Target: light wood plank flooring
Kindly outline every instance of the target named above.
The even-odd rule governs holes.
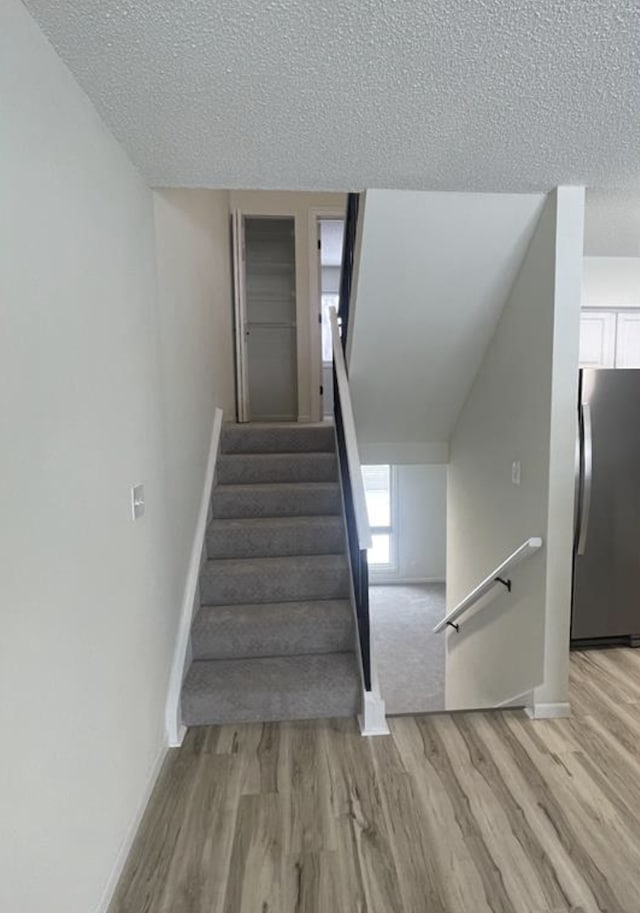
[[[361,739],[353,721],[229,726],[191,729],[181,749],[170,752],[109,913],[390,913],[561,913],[637,913],[640,909],[640,650],[619,649],[572,654],[572,719],[530,722],[518,711],[392,718],[390,738]]]

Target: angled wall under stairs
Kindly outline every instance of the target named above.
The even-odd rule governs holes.
[[[186,725],[294,719],[355,715],[361,708],[361,679],[356,653],[356,631],[350,596],[350,581],[334,433],[332,425],[248,425],[228,425],[223,430],[212,500],[213,516],[206,535],[207,556],[200,578],[200,608],[193,622],[191,635],[192,663],[182,687],[182,717]]]

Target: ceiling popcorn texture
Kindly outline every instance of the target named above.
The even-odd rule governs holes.
[[[631,257],[640,258],[640,193],[588,191],[586,200],[585,221],[584,252],[586,256],[623,257]]]
[[[99,111],[152,185],[345,190],[379,187],[479,191],[534,191],[572,183],[601,188],[640,188],[640,1],[632,0],[314,0],[24,0],[29,9]]]

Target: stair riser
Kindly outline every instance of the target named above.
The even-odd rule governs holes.
[[[340,490],[337,485],[329,489],[317,490],[303,488],[298,492],[283,492],[266,488],[260,491],[245,491],[241,492],[225,490],[225,486],[220,486],[215,489],[212,502],[213,516],[217,518],[234,518],[300,516],[337,515],[341,510]]]
[[[295,527],[282,529],[269,527],[244,529],[230,528],[211,528],[207,534],[207,551],[209,558],[267,557],[322,554],[343,554],[345,549],[345,537],[341,525],[311,525],[304,527]]]
[[[264,722],[262,723],[285,721],[353,717],[360,711],[360,695],[354,687],[351,692],[343,694],[330,701],[320,692],[315,701],[305,700],[297,700],[295,694],[288,694],[277,701],[273,699],[268,703],[264,701],[247,699],[244,706],[240,707],[235,703],[229,704],[225,701],[214,697],[206,698],[183,697],[182,714],[183,723],[187,726],[200,726]]]
[[[303,425],[267,428],[246,426],[240,427],[227,427],[223,429],[221,447],[221,453],[277,453],[314,451],[319,452],[335,452],[335,434],[332,426],[320,427],[307,427]]]
[[[334,454],[326,454],[272,455],[267,457],[247,455],[221,454],[217,463],[217,484],[252,484],[257,483],[332,482],[337,481],[337,461]]]
[[[192,635],[192,650],[194,660],[233,659],[304,654],[319,654],[352,651],[354,647],[354,625],[352,617],[333,618],[331,626],[320,627],[311,617],[298,622],[272,621],[266,612],[264,621],[252,621],[250,625],[242,622],[235,624],[226,619],[219,622],[195,623]]]
[[[350,717],[355,716],[360,710],[361,699],[358,686],[355,681],[349,688],[345,688],[341,693],[328,695],[324,689],[300,694],[294,685],[287,693],[263,695],[249,692],[230,701],[226,700],[224,695],[182,695],[182,719],[186,726],[209,725],[219,725],[229,723],[262,722]]]
[[[255,571],[249,568],[245,571],[233,572],[217,569],[210,574],[203,570],[200,581],[200,600],[202,605],[228,605],[248,603],[269,603],[295,601],[349,598],[349,586],[348,571],[345,565],[343,569],[327,568],[318,568],[311,571],[303,569],[284,575],[280,573],[270,573],[263,570]]]

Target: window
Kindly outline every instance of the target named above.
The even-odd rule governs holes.
[[[391,467],[387,465],[362,466],[363,479],[368,512],[371,529],[373,546],[368,552],[368,563],[373,567],[389,566],[393,564],[392,512],[391,497]]]

